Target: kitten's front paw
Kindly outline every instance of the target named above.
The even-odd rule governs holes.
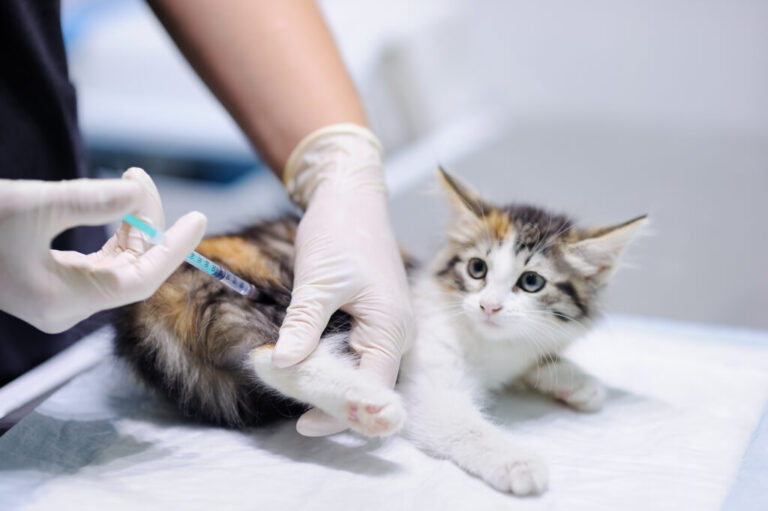
[[[552,396],[579,411],[588,412],[594,412],[601,409],[605,398],[605,390],[598,380],[585,372],[577,366],[565,359],[555,358],[549,363],[535,367],[523,377],[523,381],[533,388],[548,395]]]
[[[548,472],[546,464],[534,455],[516,455],[508,459],[492,470],[486,479],[488,483],[498,490],[520,496],[541,494],[546,490],[548,483]]]
[[[575,409],[584,412],[594,412],[598,411],[602,408],[605,398],[605,390],[601,383],[592,377],[584,380],[580,386],[574,389],[567,389],[560,390],[555,393],[555,397]]]
[[[381,391],[364,395],[350,397],[346,400],[344,412],[344,420],[352,429],[366,436],[389,436],[399,431],[403,426],[405,419],[405,410],[398,395],[394,391],[382,390]]]

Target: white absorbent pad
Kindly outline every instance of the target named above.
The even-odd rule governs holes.
[[[322,439],[301,438],[291,422],[252,431],[234,431],[186,423],[170,406],[139,388],[121,366],[110,359],[70,382],[0,439],[0,507],[4,510],[279,510],[407,510],[558,509],[569,510],[718,510],[730,491],[742,457],[768,397],[768,335],[633,319],[610,319],[573,347],[567,355],[604,381],[610,390],[603,412],[583,415],[531,393],[504,394],[491,412],[514,441],[538,449],[550,463],[550,489],[543,497],[521,499],[497,492],[448,461],[433,459],[399,437],[384,441],[371,441],[349,433]]]

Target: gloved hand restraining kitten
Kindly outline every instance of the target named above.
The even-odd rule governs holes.
[[[542,493],[547,485],[547,467],[536,455],[511,441],[506,433],[484,418],[481,408],[489,392],[517,380],[582,412],[600,409],[605,393],[599,382],[557,354],[587,330],[597,314],[599,299],[625,246],[646,221],[645,216],[605,229],[578,229],[568,218],[533,207],[513,205],[498,208],[485,202],[464,185],[441,170],[440,176],[454,212],[445,244],[426,268],[410,271],[418,331],[411,350],[404,355],[395,392],[362,375],[356,367],[359,358],[349,346],[350,317],[341,311],[333,315],[317,350],[301,363],[281,369],[271,363],[272,351],[291,296],[293,245],[298,218],[287,218],[255,225],[235,234],[207,238],[197,247],[199,252],[252,282],[260,291],[254,298],[239,297],[188,265],[181,266],[150,299],[118,310],[116,348],[145,382],[177,404],[187,416],[230,427],[257,426],[288,417],[297,417],[311,406],[319,408],[365,436],[388,436],[402,430],[403,435],[430,454],[451,460],[499,490],[521,495]]]

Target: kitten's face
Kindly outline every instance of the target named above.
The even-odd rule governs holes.
[[[581,299],[563,290],[571,290],[582,285],[571,282],[574,277],[557,270],[557,265],[542,251],[533,252],[527,249],[515,251],[515,237],[513,233],[506,239],[483,242],[464,250],[452,270],[455,274],[453,281],[455,293],[459,295],[462,312],[475,328],[489,338],[506,337],[515,330],[519,333],[555,323],[560,328],[573,320],[581,322],[588,318],[588,312]]]
[[[444,182],[453,200],[454,220],[449,233],[449,242],[437,258],[434,273],[448,296],[449,302],[476,331],[487,339],[510,340],[521,337],[571,337],[579,329],[583,329],[593,316],[598,298],[625,244],[631,237],[631,231],[644,222],[644,217],[613,228],[584,231],[578,230],[568,218],[528,206],[495,207],[487,204],[453,178],[444,174]]]

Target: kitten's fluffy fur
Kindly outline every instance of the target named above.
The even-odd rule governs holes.
[[[480,409],[487,393],[518,380],[581,411],[599,410],[605,393],[597,381],[557,354],[587,329],[595,316],[599,297],[623,249],[645,217],[606,229],[579,230],[568,218],[528,206],[495,207],[485,202],[457,180],[441,171],[440,176],[452,204],[453,220],[444,246],[425,270],[413,272],[413,298],[419,329],[411,350],[404,355],[396,392],[379,386],[356,370],[357,357],[347,345],[350,317],[336,312],[316,351],[298,366],[282,369],[271,366],[271,353],[290,298],[295,217],[262,224],[233,235],[205,239],[197,250],[251,281],[259,290],[257,297],[240,298],[203,274],[184,265],[148,300],[122,309],[117,316],[116,349],[146,382],[172,400],[189,416],[232,427],[259,425],[282,417],[296,417],[311,405],[323,410],[364,435],[384,436],[400,431],[421,448],[435,456],[448,458],[498,489],[522,495],[542,492],[547,484],[546,466],[536,455],[512,443],[504,432],[485,419]]]

